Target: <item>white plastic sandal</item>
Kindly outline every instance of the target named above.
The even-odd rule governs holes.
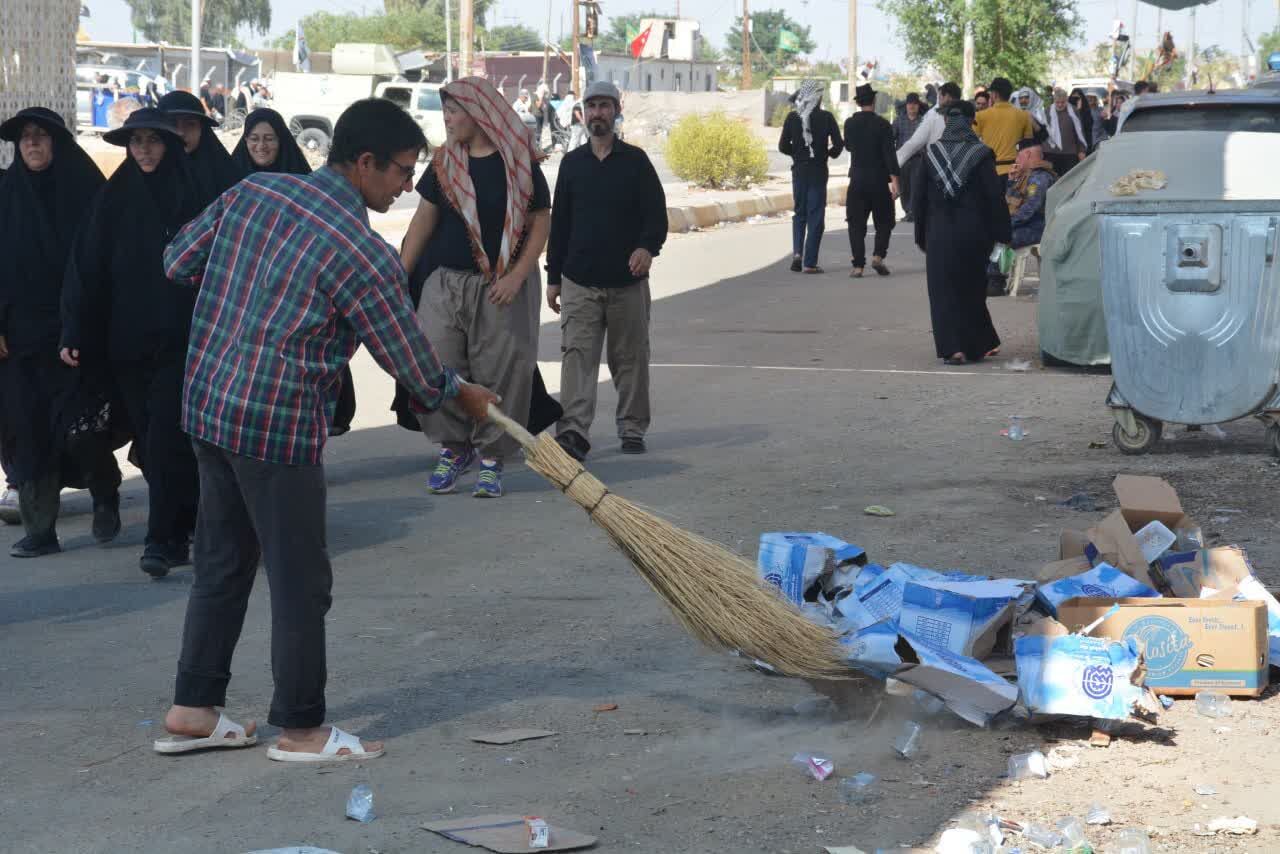
[[[253,746],[257,743],[257,735],[246,735],[245,728],[220,712],[218,722],[212,734],[205,737],[174,735],[155,740],[153,744],[154,751],[161,754],[181,754],[199,750],[225,748],[241,748]]]
[[[306,763],[322,763],[372,759],[381,757],[386,750],[366,751],[359,738],[336,727],[331,725],[331,733],[325,746],[320,753],[312,753],[283,750],[274,746],[268,748],[267,755],[269,759],[283,762]],[[345,754],[339,753],[344,747],[351,752]]]

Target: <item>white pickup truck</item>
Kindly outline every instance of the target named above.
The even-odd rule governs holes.
[[[371,97],[385,98],[401,106],[416,120],[433,147],[444,143],[445,131],[439,84],[400,80],[399,66],[390,48],[384,45],[337,44],[332,53],[334,71],[330,73],[282,72],[275,74],[272,87],[272,107],[280,112],[301,146],[306,150],[323,154],[327,152],[338,118],[345,109],[356,101]]]

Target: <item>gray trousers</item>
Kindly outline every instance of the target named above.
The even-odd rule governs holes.
[[[193,442],[200,476],[200,501],[193,554],[194,580],[188,602],[174,701],[178,705],[198,707],[224,706],[233,654],[239,640],[260,557],[264,562],[269,581],[271,612],[271,660],[275,689],[267,722],[282,728],[311,728],[324,723],[326,679],[325,617],[331,605],[332,572],[326,546],[326,487],[323,466],[274,464],[234,454],[200,441]]]
[[[561,402],[565,411],[556,431],[561,434],[570,430],[588,438],[596,410],[598,377],[602,354],[607,344],[607,362],[618,397],[616,424],[619,438],[643,438],[650,424],[649,329],[651,298],[648,278],[625,287],[599,288],[580,285],[565,278],[562,285],[561,300],[562,357]]]
[[[528,418],[537,350],[539,309],[541,302],[541,278],[535,270],[511,305],[503,307],[489,303],[489,282],[484,276],[439,267],[425,282],[418,310],[418,323],[431,342],[442,364],[454,370],[462,379],[485,387],[502,397],[501,409],[523,424]],[[435,411],[418,417],[423,431],[433,442],[457,452],[474,446],[483,458],[503,459],[516,453],[520,445],[492,421],[477,423],[465,415],[453,400]]]

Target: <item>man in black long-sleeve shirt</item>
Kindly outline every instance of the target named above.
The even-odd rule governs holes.
[[[644,437],[650,423],[649,362],[650,266],[665,242],[668,228],[665,194],[654,167],[643,150],[617,139],[614,132],[621,96],[613,84],[600,80],[589,87],[584,100],[584,121],[590,134],[590,143],[573,150],[562,160],[554,193],[550,239],[547,252],[548,305],[562,316],[562,371],[561,402],[565,411],[557,427],[557,441],[575,458],[583,460],[591,447],[587,439],[595,412],[598,371],[606,337],[608,364],[618,396],[616,423],[623,454],[645,453]]]
[[[820,245],[825,229],[825,214],[829,173],[828,160],[838,158],[844,149],[837,120],[830,112],[821,109],[822,91],[819,81],[806,81],[791,100],[795,108],[785,119],[778,150],[793,159],[793,257],[790,269],[794,272],[819,273],[818,261]]]
[[[852,256],[851,277],[861,278],[866,264],[865,244],[868,214],[872,216],[875,226],[875,243],[871,266],[880,275],[888,275],[890,271],[884,263],[895,219],[894,200],[898,195],[900,170],[894,144],[893,130],[888,121],[874,112],[875,92],[868,83],[857,87],[855,99],[860,110],[846,121],[844,133],[846,146],[851,156],[849,189],[847,199],[847,220]]]

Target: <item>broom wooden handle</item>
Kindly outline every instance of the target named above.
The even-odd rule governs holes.
[[[525,449],[532,449],[536,444],[536,438],[525,427],[508,416],[494,404],[490,403],[488,407],[488,416],[521,444]]]

